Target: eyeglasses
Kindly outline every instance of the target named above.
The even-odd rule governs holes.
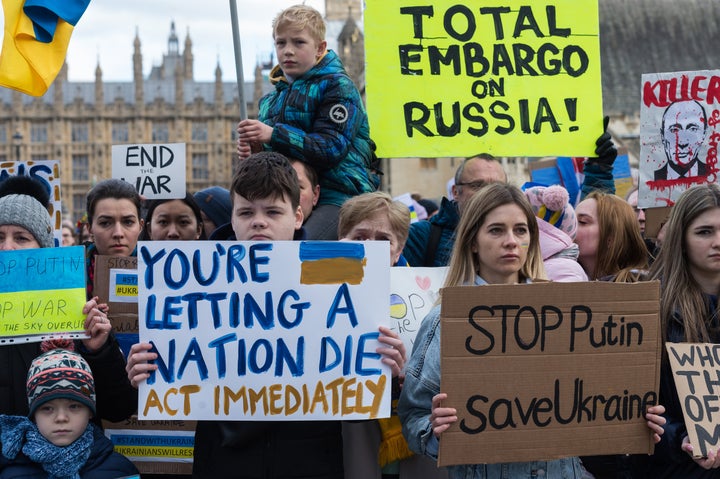
[[[474,191],[478,191],[479,190],[483,187],[489,184],[490,183],[482,180],[477,180],[479,181],[463,182],[459,182],[454,184],[457,186],[466,186],[472,190]]]

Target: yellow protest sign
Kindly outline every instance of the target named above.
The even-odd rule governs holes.
[[[422,3],[399,0],[366,0],[365,27],[367,105],[372,134],[381,157],[433,157],[466,156],[484,152],[499,156],[594,156],[595,140],[602,132],[602,103],[597,0],[541,0],[530,2],[498,0],[479,3],[442,0]]]

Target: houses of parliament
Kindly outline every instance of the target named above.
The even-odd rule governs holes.
[[[95,182],[111,176],[111,148],[113,144],[186,143],[187,187],[190,193],[212,185],[229,186],[236,150],[236,127],[240,112],[235,75],[223,82],[221,66],[217,64],[214,83],[194,81],[191,27],[183,42],[177,36],[174,24],[170,24],[170,33],[162,62],[146,74],[142,69],[141,40],[136,32],[133,42],[128,36],[128,59],[133,69],[133,82],[104,81],[99,60],[94,82],[68,82],[66,64],[45,95],[37,98],[0,87],[0,162],[15,160],[59,160],[64,216],[76,220],[84,214],[86,193]],[[636,165],[640,147],[639,119],[640,73],[648,72],[702,70],[718,65],[718,50],[707,47],[703,40],[719,33],[703,0],[599,0],[601,57],[604,113],[611,118],[609,130],[616,144],[629,150],[631,164]],[[402,158],[384,160],[383,189],[394,195],[417,192],[426,197],[437,198],[445,194],[446,185],[462,158]],[[328,47],[338,53],[361,92],[365,94],[364,57],[361,0],[325,0]],[[246,82],[244,92],[249,117],[257,117],[257,100],[272,88],[267,79],[270,63],[256,65],[254,78]],[[501,158],[510,182],[520,185],[527,179],[528,158]],[[672,34],[665,34],[663,28],[650,28],[651,24],[673,26]],[[234,71],[234,65],[223,65],[226,71]],[[602,132],[592,132],[592,141]],[[681,26],[674,20],[684,18]]]

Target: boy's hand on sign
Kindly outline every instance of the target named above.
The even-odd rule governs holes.
[[[157,370],[157,365],[149,362],[157,359],[157,353],[151,352],[152,346],[150,343],[137,343],[132,346],[127,359],[126,371],[129,379],[133,387],[138,388],[138,385],[149,377],[151,372]]]
[[[439,393],[432,398],[432,408],[430,420],[434,435],[439,439],[442,433],[446,431],[457,419],[457,412],[455,408],[450,408],[442,407],[442,401],[447,399],[447,393]]]
[[[707,457],[693,457],[693,446],[690,444],[688,436],[684,436],[682,444],[681,449],[689,454],[698,465],[703,468],[707,470],[713,469],[717,469],[720,465],[720,454],[716,451],[709,450]]]

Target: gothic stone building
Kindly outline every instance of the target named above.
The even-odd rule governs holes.
[[[133,82],[104,82],[98,65],[94,82],[68,82],[65,67],[44,97],[34,98],[0,87],[0,161],[60,159],[65,214],[75,220],[84,213],[85,195],[93,183],[111,175],[111,145],[125,143],[186,142],[188,190],[193,191],[212,185],[228,186],[235,154],[235,128],[239,114],[237,82],[223,82],[220,66],[215,69],[215,82],[198,82],[193,79],[192,42],[188,32],[182,49],[173,24],[163,62],[143,77],[140,37],[135,35],[132,60]],[[702,0],[599,0],[604,111],[611,116],[610,130],[619,146],[626,146],[635,165],[639,154],[639,94],[641,73],[719,68],[720,55],[711,40],[719,38],[720,3]],[[445,194],[447,182],[460,162],[461,158],[409,158],[385,160],[383,187],[393,195],[414,191],[435,198]],[[327,36],[329,47],[337,51],[361,91],[365,91],[363,38],[360,0],[326,0]],[[269,65],[257,65],[253,81],[246,83],[244,92],[249,116],[256,116],[257,99],[272,88],[266,78]],[[527,178],[527,158],[502,158],[511,183],[522,184]]]

